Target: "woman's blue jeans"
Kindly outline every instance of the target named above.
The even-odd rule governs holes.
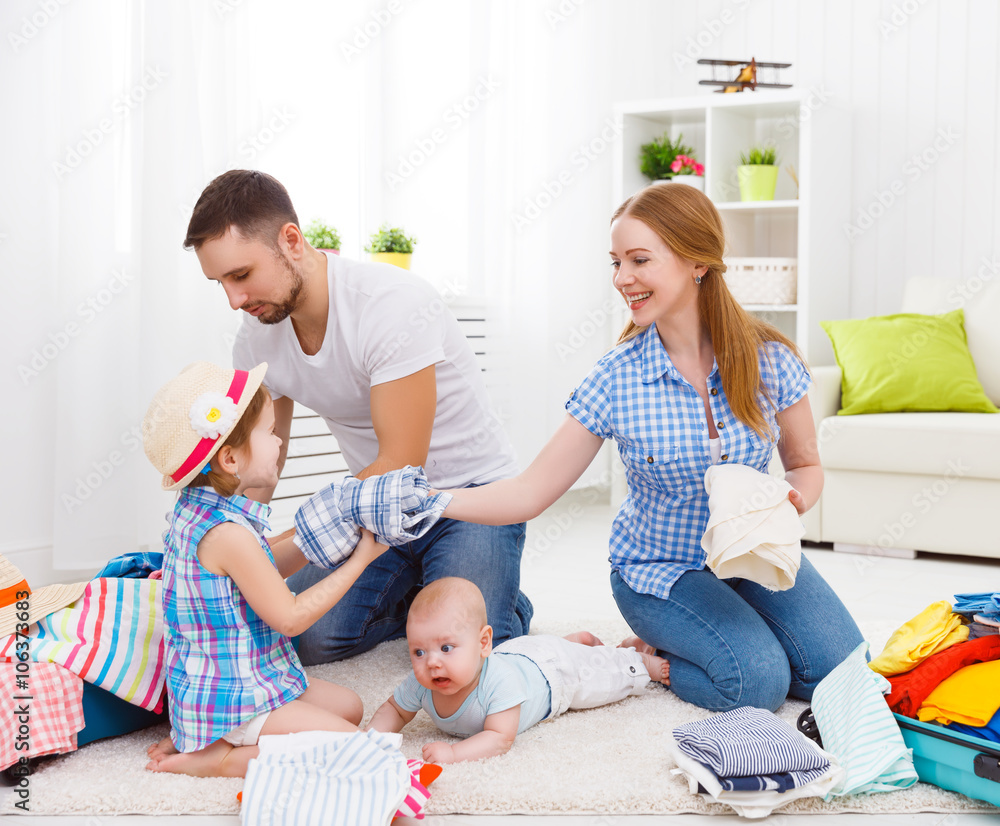
[[[774,593],[755,583],[743,579],[720,580],[708,569],[686,572],[673,586],[667,599],[634,592],[615,570],[611,574],[611,586],[618,607],[634,633],[654,647],[670,662],[670,689],[681,699],[709,710],[722,711],[748,705],[775,711],[789,695],[809,701],[817,684],[863,640],[862,634],[839,598],[803,554],[794,588]]]

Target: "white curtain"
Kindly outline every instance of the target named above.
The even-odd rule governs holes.
[[[122,1],[90,4],[60,31],[60,68],[51,101],[56,108],[61,164],[46,208],[56,217],[55,286],[57,316],[80,329],[56,359],[55,488],[53,519],[53,566],[58,569],[96,567],[113,556],[146,545],[156,548],[172,496],[158,491],[158,477],[143,454],[139,425],[154,390],[191,360],[206,359],[227,363],[238,319],[208,286],[193,255],[181,246],[191,209],[206,180],[226,167],[251,114],[245,88],[247,50],[239,47],[246,15],[219,15],[219,7],[197,1],[163,3]]]
[[[499,323],[489,347],[503,358],[491,361],[491,391],[523,466],[529,462],[562,420],[565,397],[612,342],[611,330],[601,330],[565,359],[555,351],[573,327],[587,320],[586,311],[601,307],[611,286],[605,264],[611,183],[612,143],[589,159],[578,155],[580,146],[599,138],[611,116],[612,82],[604,52],[614,10],[613,4],[538,3],[533,0],[440,0],[412,7],[381,35],[382,166],[395,176],[383,183],[380,209],[397,221],[414,223],[425,237],[413,267],[442,286],[462,282],[473,297],[484,297]],[[590,475],[600,474],[605,464],[599,460]]]
[[[199,358],[227,363],[239,319],[181,244],[194,202],[209,180],[230,167],[259,168],[285,183],[304,223],[317,216],[340,227],[346,255],[361,257],[365,238],[386,219],[419,236],[413,267],[451,295],[459,284],[490,303],[506,334],[490,345],[504,353],[505,379],[491,382],[522,463],[527,463],[562,418],[562,401],[609,344],[610,336],[591,336],[567,358],[555,349],[607,296],[605,264],[611,176],[611,149],[579,166],[573,153],[604,130],[614,95],[604,50],[614,6],[449,0],[391,6],[377,0],[315,2],[99,0],[54,5],[55,15],[45,16],[36,0],[13,0],[0,6],[4,32],[26,32],[25,42],[0,53],[0,100],[13,115],[2,141],[5,197],[0,204],[0,264],[11,301],[0,361],[12,385],[7,407],[0,498],[16,519],[0,551],[42,552],[51,542],[54,568],[81,571],[144,545],[156,547],[171,500],[143,455],[138,427],[153,392],[184,365]],[[514,222],[556,176],[569,171],[573,182],[526,226]],[[400,185],[386,179],[404,156],[418,157],[430,136],[435,149]]]

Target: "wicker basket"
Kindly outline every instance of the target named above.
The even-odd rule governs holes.
[[[797,258],[779,258],[749,257],[727,259],[726,282],[732,294],[741,304],[768,305],[796,304]]]

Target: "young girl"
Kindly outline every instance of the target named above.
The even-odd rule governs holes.
[[[163,475],[163,489],[180,491],[165,538],[163,599],[171,737],[150,747],[148,769],[200,776],[245,776],[248,761],[258,755],[258,736],[311,730],[355,731],[362,716],[361,699],[349,689],[319,680],[308,681],[290,641],[336,604],[365,568],[383,549],[367,532],[352,555],[335,572],[297,596],[289,590],[283,579],[306,564],[305,558],[289,537],[270,546],[264,538],[270,507],[245,497],[247,489],[272,487],[277,483],[280,439],[274,432],[274,409],[263,381],[266,363],[244,372],[198,361],[157,391],[143,422],[144,446],[149,460]]]
[[[533,518],[560,497],[589,465],[605,439],[614,439],[626,470],[628,494],[614,522],[610,543],[612,593],[624,617],[639,638],[623,642],[668,658],[671,689],[682,699],[713,711],[748,705],[775,710],[788,694],[808,700],[816,684],[863,640],[859,630],[840,600],[803,555],[794,588],[776,593],[748,580],[720,580],[707,568],[700,543],[710,515],[703,479],[711,463],[740,463],[766,473],[775,442],[791,488],[789,499],[801,514],[819,498],[823,479],[808,398],[809,375],[793,344],[774,327],[746,313],[730,294],[723,277],[725,241],[722,220],[710,199],[690,186],[672,184],[649,187],[623,202],[612,218],[610,255],[615,284],[631,315],[616,347],[603,357],[566,403],[569,416],[527,470],[515,478],[454,492],[445,517],[497,525]]]

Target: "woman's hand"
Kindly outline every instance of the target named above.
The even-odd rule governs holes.
[[[808,509],[804,498],[796,489],[791,489],[788,495],[788,499],[800,515],[804,514]]]

